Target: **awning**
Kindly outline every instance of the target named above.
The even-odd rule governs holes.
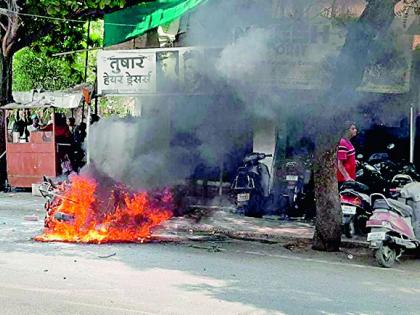
[[[11,103],[4,106],[0,108],[1,109],[32,109],[47,108],[51,107],[68,109],[77,108],[81,103],[83,99],[83,92],[41,92],[31,91],[29,92],[14,92],[13,95],[15,103]]]
[[[105,15],[104,20],[104,45],[109,46],[124,42],[128,40],[139,36],[152,29],[164,24],[169,23],[178,18],[190,10],[203,3],[208,0],[155,0],[157,1],[140,4],[130,7]]]

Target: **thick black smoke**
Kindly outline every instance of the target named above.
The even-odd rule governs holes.
[[[325,91],[330,87],[317,83],[328,82],[337,71],[339,50],[334,49],[340,39],[344,44],[346,20],[356,20],[364,8],[364,1],[335,1],[317,0],[307,1],[273,0],[212,0],[205,3],[188,17],[186,34],[182,39],[182,46],[198,46],[206,49],[195,54],[194,74],[186,79],[187,91],[172,79],[162,83],[167,93],[154,97],[139,97],[144,115],[140,118],[118,119],[103,119],[92,127],[90,141],[91,159],[96,168],[116,180],[138,188],[151,188],[173,184],[188,177],[199,177],[203,175],[217,179],[221,164],[228,171],[234,170],[244,153],[252,149],[252,131],[258,120],[275,125],[291,120],[298,128],[290,128],[292,138],[299,139],[304,136],[313,137],[321,127],[316,123],[323,116],[340,117],[339,113],[343,112],[342,121],[332,122],[337,125],[348,119],[358,122],[363,129],[378,121],[384,124],[398,124],[406,112],[406,107],[400,99],[393,100],[401,105],[398,114],[389,115],[389,110],[380,105],[387,99],[384,94],[350,90],[340,103],[332,104]],[[390,76],[378,83],[374,76],[376,70],[383,74],[391,71],[388,64],[377,65],[377,60],[382,60],[383,54],[372,50],[371,67],[363,84],[366,88],[370,84],[397,85]],[[396,69],[410,69],[404,53],[400,53],[397,64],[391,65]],[[388,40],[381,49],[389,55],[395,54],[394,41]],[[305,62],[320,64],[316,73],[306,73]],[[334,19],[332,28],[326,30],[319,22],[323,20]],[[398,35],[404,31],[397,20],[394,31]],[[341,69],[343,82],[352,69]],[[397,35],[399,44],[408,42],[407,37]],[[342,38],[332,35],[338,29],[344,34]],[[350,110],[352,117],[344,117]],[[286,62],[287,66],[281,66],[281,62]],[[288,83],[288,78],[296,78]]]

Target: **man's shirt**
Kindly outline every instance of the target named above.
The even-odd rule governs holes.
[[[351,178],[355,180],[356,178],[356,164],[355,151],[354,147],[350,141],[348,139],[342,138],[339,143],[338,148],[337,155],[337,159],[342,161],[345,169],[350,177]],[[338,169],[337,171],[337,178],[338,182],[344,182],[345,180],[344,176],[343,175]]]

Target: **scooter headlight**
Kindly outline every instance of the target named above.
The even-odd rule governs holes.
[[[392,224],[388,221],[382,221],[382,226],[389,229],[392,229]]]

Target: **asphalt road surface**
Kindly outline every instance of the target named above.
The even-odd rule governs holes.
[[[23,216],[35,213],[29,201],[18,210],[2,209],[8,205],[0,205],[0,314],[217,314],[420,314],[420,259],[407,258],[393,269],[383,269],[375,266],[370,256],[354,253],[353,258],[346,253],[331,254],[315,252],[297,248],[286,248],[277,244],[266,244],[228,240],[220,241],[174,243],[89,245],[54,243],[36,243],[30,239],[41,231],[42,221],[24,221]],[[38,216],[42,217],[42,212],[39,208]]]

